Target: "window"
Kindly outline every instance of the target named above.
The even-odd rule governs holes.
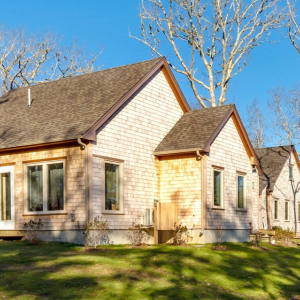
[[[0,176],[1,180],[0,184],[1,194],[1,216],[0,220],[5,221],[11,220],[11,194],[11,174],[9,173],[1,173]]]
[[[287,201],[285,201],[285,221],[289,221],[289,202]]]
[[[293,166],[291,165],[289,165],[289,180],[293,180]]]
[[[277,220],[278,220],[278,200],[274,200],[274,219]]]
[[[45,162],[30,164],[25,165],[26,181],[26,197],[27,201],[26,208],[27,212],[44,212],[61,211],[65,209],[65,161],[51,161],[49,162]]]
[[[120,162],[108,161],[104,161],[103,169],[104,173],[102,173],[104,178],[103,182],[104,186],[104,195],[103,199],[104,205],[104,211],[108,213],[122,213],[123,209],[123,199],[122,187],[123,189],[122,180],[123,164]]]
[[[237,205],[238,209],[245,209],[245,177],[241,175],[237,175]]]
[[[222,207],[223,203],[223,193],[222,189],[223,183],[223,171],[214,169],[213,172],[213,206],[218,207]]]

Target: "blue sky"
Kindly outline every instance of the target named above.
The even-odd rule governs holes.
[[[69,44],[76,38],[80,44],[84,44],[87,51],[95,51],[101,47],[105,48],[98,61],[102,68],[108,68],[140,61],[151,59],[151,54],[147,47],[135,40],[129,37],[129,29],[133,35],[139,35],[140,21],[138,17],[140,0],[122,0],[106,1],[102,0],[94,1],[89,0],[83,1],[72,0],[32,1],[17,1],[0,1],[1,21],[7,28],[26,27],[29,32],[38,32],[51,31],[64,37],[64,43]],[[300,56],[290,44],[287,38],[279,34],[274,35],[275,43],[267,43],[256,49],[252,53],[249,64],[232,82],[228,97],[237,107],[243,119],[246,117],[246,107],[257,97],[267,115],[267,109],[268,91],[278,85],[289,87],[299,82],[299,76]],[[194,97],[185,79],[177,77],[180,85],[187,99],[193,99]]]

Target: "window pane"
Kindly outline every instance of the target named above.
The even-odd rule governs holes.
[[[2,173],[1,176],[1,220],[5,221],[6,220],[11,220],[11,184],[10,173]]]
[[[120,195],[119,176],[119,165],[117,165],[109,163],[105,163],[105,209],[108,210],[119,210],[120,208]]]
[[[28,197],[27,202],[29,212],[30,211],[43,211],[43,185],[42,166],[28,166],[27,169],[27,189]]]
[[[289,207],[289,203],[287,202],[285,202],[285,220],[288,220],[289,218],[289,210],[288,212]]]
[[[244,208],[244,177],[240,176],[238,176],[238,208]]]
[[[278,202],[276,199],[274,202],[274,218],[277,219],[278,219]]]
[[[293,180],[293,166],[289,166],[289,179],[292,180]]]
[[[214,171],[214,206],[221,206],[221,172],[217,171]]]
[[[48,167],[48,210],[63,210],[64,208],[64,174],[63,163],[58,163],[54,164],[49,164]]]

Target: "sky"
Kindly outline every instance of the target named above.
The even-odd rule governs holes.
[[[103,51],[99,58],[98,63],[102,69],[138,62],[152,58],[150,50],[146,46],[134,39],[129,37],[129,31],[136,36],[140,36],[140,23],[139,14],[140,0],[119,0],[109,1],[99,0],[95,1],[89,0],[82,1],[76,0],[59,0],[43,1],[31,0],[23,1],[22,0],[0,1],[1,23],[10,30],[17,27],[25,28],[30,32],[41,32],[49,31],[64,37],[63,41],[66,45],[71,43],[76,39],[78,43],[84,45],[87,52],[96,52],[102,47]],[[267,102],[269,98],[268,90],[275,88],[279,85],[289,88],[293,85],[299,83],[299,76],[300,56],[291,45],[287,37],[282,34],[274,34],[275,43],[266,43],[253,50],[249,63],[243,71],[232,80],[231,86],[227,97],[231,103],[235,103],[243,121],[247,116],[246,106],[251,105],[252,101],[257,98],[267,118],[269,117]],[[180,86],[188,101],[193,101],[194,97],[185,79],[175,74]]]

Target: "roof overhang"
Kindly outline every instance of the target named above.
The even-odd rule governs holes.
[[[146,74],[113,106],[96,122],[93,126],[89,128],[83,136],[84,139],[95,141],[96,139],[96,133],[99,128],[114,114],[120,109],[122,105],[126,103],[153,75],[157,72],[161,70],[165,76],[179,104],[184,113],[190,110],[190,108],[176,80],[165,58],[163,56],[154,67]]]

